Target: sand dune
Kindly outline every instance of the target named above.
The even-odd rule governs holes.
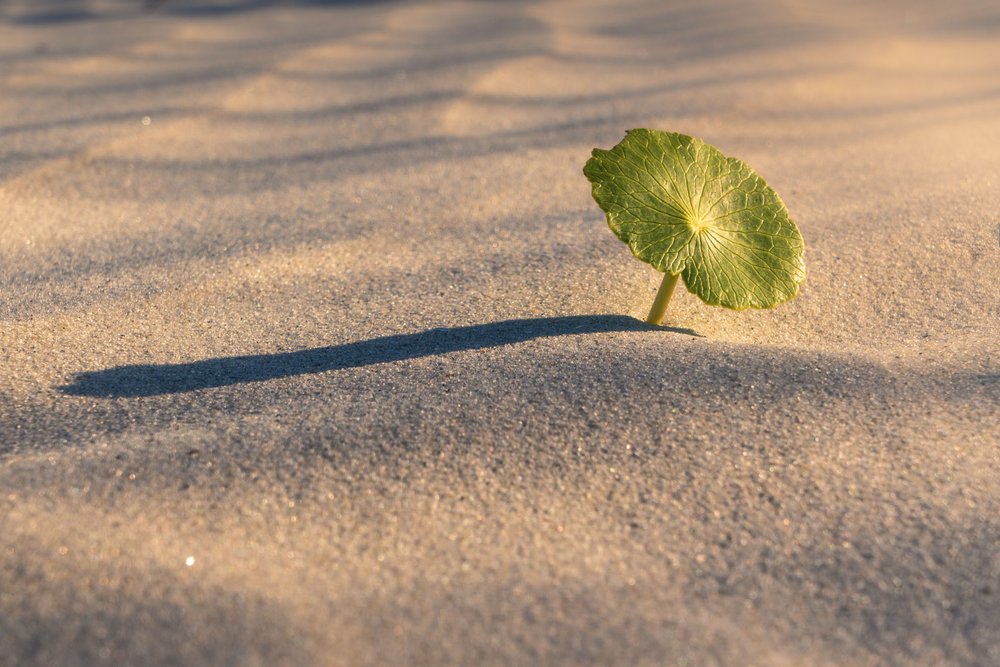
[[[994,665],[1000,663],[1000,104],[1000,12],[993,3],[621,2],[167,2],[154,11],[116,0],[40,3],[19,0],[0,9],[0,665]],[[738,313],[705,306],[687,292],[674,297],[664,329],[640,324],[660,280],[610,234],[580,169],[591,151],[642,125],[694,134],[751,163],[781,194],[806,238],[808,278],[798,298],[774,310]]]

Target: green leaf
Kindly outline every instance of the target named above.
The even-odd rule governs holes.
[[[595,149],[583,172],[593,186],[593,197],[605,212],[612,231],[629,246],[634,255],[664,273],[681,274],[687,289],[707,303],[734,309],[769,308],[794,297],[805,276],[803,239],[778,195],[747,165],[739,159],[724,156],[718,149],[698,139],[677,133],[635,128],[610,150]]]

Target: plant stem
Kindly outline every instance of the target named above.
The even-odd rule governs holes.
[[[680,274],[676,274],[666,273],[664,276],[646,320],[647,324],[659,325],[662,321]]]

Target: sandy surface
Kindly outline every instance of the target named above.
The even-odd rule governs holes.
[[[1000,9],[996,2],[467,2],[169,2],[152,14],[132,2],[13,2],[0,7],[0,665],[330,665],[998,665],[1000,656]],[[659,279],[611,235],[580,170],[593,146],[609,147],[637,125],[694,134],[751,163],[784,198],[807,240],[808,279],[797,299],[772,311],[737,313],[705,306],[680,289],[662,330],[640,325]]]

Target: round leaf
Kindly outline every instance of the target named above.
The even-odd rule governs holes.
[[[611,150],[595,149],[583,172],[593,186],[593,197],[605,212],[612,231],[629,246],[634,255],[664,273],[681,274],[687,289],[709,304],[736,309],[772,307],[795,296],[805,276],[803,239],[780,198],[750,167],[737,158],[727,157],[710,144],[683,134],[636,128]]]

